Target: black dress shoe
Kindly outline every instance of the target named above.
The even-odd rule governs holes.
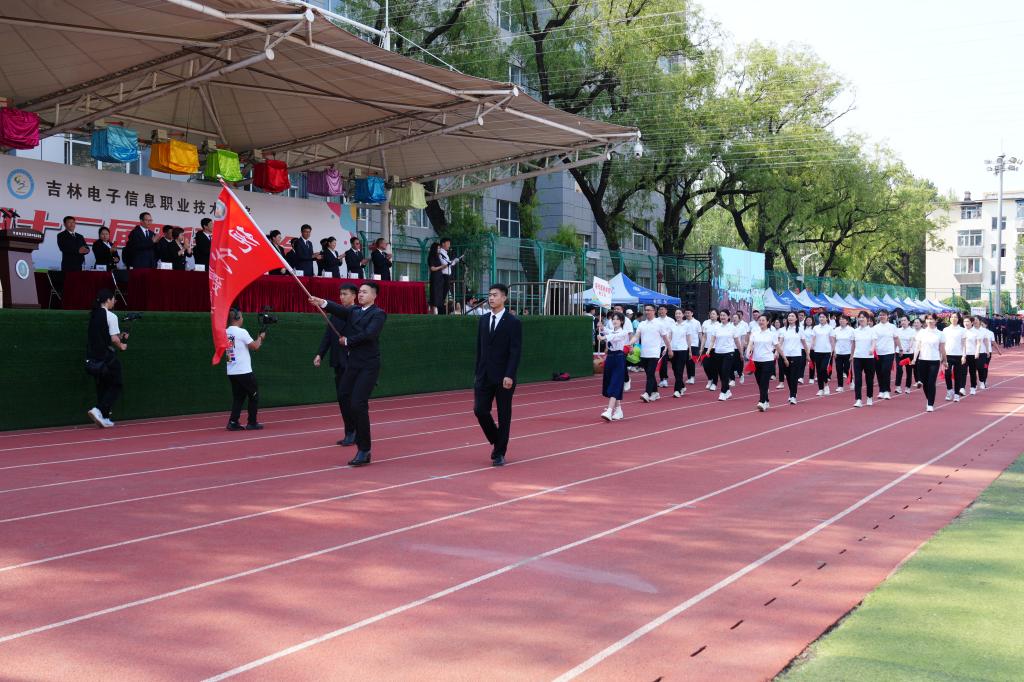
[[[350,446],[354,445],[356,441],[356,437],[355,432],[350,432],[352,433],[347,433],[344,439],[337,441],[337,444],[341,446]]]
[[[264,429],[264,425],[262,423],[255,422],[249,423],[245,426],[245,430],[260,430]]]
[[[505,462],[504,456],[500,456],[496,458],[492,458],[492,467],[500,467],[504,466]]]
[[[242,425],[237,422],[231,422],[229,421],[226,427],[228,431],[243,431],[246,429]]]
[[[354,467],[364,466],[371,463],[371,455],[370,451],[365,451],[359,450],[354,458],[348,462],[348,465]]]

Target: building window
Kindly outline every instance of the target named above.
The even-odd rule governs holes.
[[[590,250],[592,242],[592,234],[578,234],[579,238],[580,237],[584,250]]]
[[[975,230],[959,230],[957,233],[957,247],[977,247],[982,246],[983,235],[983,231],[979,229]]]
[[[518,86],[525,87],[528,85],[525,72],[523,66],[515,62],[510,62],[508,72],[509,74],[508,81]]]
[[[972,204],[961,204],[961,220],[977,219],[981,217],[982,206],[981,203],[974,203]]]
[[[498,199],[496,200],[497,206],[497,226],[499,235],[512,238],[520,238],[519,208],[517,203]]]
[[[357,215],[356,219],[357,227],[357,231],[362,233],[368,235],[370,226],[370,209],[369,208],[357,208]],[[364,250],[365,248],[367,245],[364,245]]]
[[[980,258],[959,258],[955,259],[955,274],[976,274],[982,272],[982,259]]]
[[[996,283],[996,273],[994,270],[990,272],[990,283],[993,287]],[[1000,285],[1005,285],[1006,281],[1006,271],[1001,271],[1000,274]]]
[[[634,250],[647,251],[649,246],[649,240],[647,236],[635,231],[632,233],[632,246]],[[645,229],[649,231],[651,226],[649,221],[644,221]]]
[[[498,282],[503,283],[507,285],[511,285],[525,280],[525,274],[521,269],[509,270],[498,269],[496,272]]]
[[[405,211],[404,221],[403,225],[406,227],[419,228],[430,228],[430,222],[426,214],[425,209],[409,209]]]
[[[991,218],[991,229],[995,231],[998,217],[997,219],[996,215]],[[1001,225],[1002,229],[1006,229],[1006,216],[1003,216]]]
[[[981,297],[981,285],[961,285],[961,297],[970,301],[979,300]]]
[[[65,141],[64,150],[64,164],[88,168],[92,168],[139,175],[141,172],[141,159],[128,163],[114,163],[99,161],[91,157],[91,136],[80,134],[69,133],[64,136]]]
[[[1017,199],[1016,202],[1016,218],[1020,219],[1024,219],[1024,200]]]
[[[991,244],[991,258],[996,258],[997,244]],[[1006,247],[1007,246],[1003,245],[1000,253],[1003,258],[1007,257],[1006,256]]]
[[[523,22],[521,19],[521,15],[517,9],[517,4],[515,0],[498,0],[497,5],[497,21],[500,28],[509,32],[520,32],[523,28]]]

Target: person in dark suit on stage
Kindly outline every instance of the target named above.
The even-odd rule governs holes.
[[[129,236],[124,255],[126,264],[130,268],[155,268],[157,260],[155,249],[156,243],[160,238],[160,233],[152,230],[153,221],[151,215],[147,212],[142,212],[140,216],[140,222],[132,231]]]
[[[352,237],[350,241],[350,249],[345,252],[344,257],[349,276],[360,278],[364,278],[364,268],[368,262],[361,248],[361,242],[358,237]]]
[[[95,259],[96,266],[103,266],[109,271],[114,270],[120,261],[120,257],[110,240],[110,232],[108,227],[100,227],[97,240],[93,244],[92,249]]]
[[[341,257],[336,250],[337,246],[337,239],[333,237],[328,237],[321,240],[321,246],[320,259],[317,264],[318,266],[318,276],[328,272],[334,278],[340,278],[340,271]]]
[[[388,243],[384,238],[380,238],[375,241],[371,254],[374,275],[380,275],[380,279],[384,281],[391,281],[392,256],[387,251]]]
[[[174,235],[175,226],[167,225],[162,228],[162,236],[155,246],[155,252],[158,264],[163,263],[173,266],[179,256],[180,246],[175,240]]]
[[[301,234],[301,238],[294,238],[291,240],[292,258],[291,262],[296,271],[305,276],[310,277],[314,276],[314,262],[321,260],[320,254],[314,252],[313,244],[310,240],[311,231],[312,229],[310,225],[306,224],[301,226],[300,230]]]
[[[193,253],[195,265],[204,267],[204,269],[208,269],[211,249],[212,237],[212,219],[204,217],[201,221],[201,231],[195,234],[193,240]]]
[[[61,272],[82,271],[85,255],[90,251],[83,236],[76,232],[76,219],[71,216],[67,216],[63,218],[64,229],[57,236],[57,242],[61,255]]]
[[[512,403],[518,367],[521,355],[522,335],[521,321],[505,308],[508,296],[508,287],[498,282],[490,287],[488,297],[489,313],[480,316],[478,326],[474,394],[474,412],[488,441],[494,446],[491,454],[492,466],[504,466],[510,432]],[[498,422],[494,421],[491,412],[493,402],[497,402]]]
[[[282,246],[283,237],[280,231],[275,229],[270,231],[267,236],[273,246],[284,260],[290,264],[290,260],[286,255]],[[270,275],[288,275],[288,270],[283,267],[282,268],[272,270],[266,274]]]
[[[320,367],[323,359],[327,357],[329,365],[334,369],[337,399],[344,426],[345,435],[343,439],[338,441],[339,445],[347,446],[354,445],[356,438],[355,426],[347,422],[344,407],[344,397],[342,381],[347,364],[348,354],[348,349],[340,343],[340,337],[347,335],[347,320],[332,314],[330,318],[330,324],[325,325],[325,330],[317,354],[313,360],[314,367]],[[355,305],[358,291],[356,284],[346,283],[341,285],[339,297],[340,305],[346,309],[350,309]]]
[[[339,341],[348,351],[347,363],[341,382],[340,390],[343,394],[342,408],[345,414],[345,422],[355,428],[355,443],[358,447],[356,455],[348,464],[354,467],[368,465],[371,461],[371,439],[368,403],[370,395],[377,382],[380,370],[380,357],[379,338],[387,318],[386,313],[375,305],[379,285],[373,282],[366,282],[359,287],[356,306],[349,308],[315,297],[310,297],[309,301],[346,322],[345,333]]]

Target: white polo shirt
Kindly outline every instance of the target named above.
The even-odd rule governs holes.
[[[859,327],[854,330],[854,338],[855,344],[854,353],[854,357],[864,359],[874,357],[874,344],[876,337],[873,327],[868,326],[863,327]]]
[[[812,351],[819,353],[832,353],[831,339],[832,329],[827,325],[818,324],[811,329]]]
[[[802,336],[798,330],[792,327],[788,327],[780,331],[782,343],[782,352],[785,357],[801,357],[804,353],[804,349]]]
[[[831,335],[835,342],[835,353],[838,355],[850,355],[852,351],[852,343],[854,336],[854,329],[847,325],[837,327],[833,330]]]
[[[916,332],[915,341],[915,345],[919,360],[933,361],[937,361],[941,359],[940,352],[940,344],[943,340],[943,333],[933,329],[924,328]]]
[[[701,323],[697,320],[693,318],[687,320],[683,323],[687,325],[688,342],[691,347],[698,347],[700,343],[699,335],[702,330]]]
[[[941,332],[945,346],[947,356],[962,356],[964,353],[965,333],[965,329],[958,325],[949,325]]]
[[[764,330],[758,328],[750,332],[750,337],[753,347],[752,359],[756,362],[765,362],[774,360],[774,352],[777,340],[777,333],[771,328]]]
[[[736,338],[740,335],[735,325],[730,322],[726,324],[719,323],[717,327],[712,331],[714,342],[713,347],[716,354],[725,354],[734,352],[737,348],[737,343]]]
[[[689,328],[685,321],[678,323],[673,322],[668,328],[670,336],[670,344],[669,346],[672,351],[688,351],[690,346],[688,338]]]
[[[661,349],[664,345],[664,340],[662,334],[665,330],[663,325],[656,319],[652,321],[645,320],[640,322],[636,330],[641,346],[641,358],[658,358],[661,354]]]
[[[972,357],[976,355],[978,351],[978,345],[981,338],[980,330],[974,327],[965,330],[965,354]]]
[[[913,352],[914,341],[918,332],[909,326],[905,328],[902,327],[898,329],[896,334],[900,344],[900,352],[904,354],[909,354]]]
[[[895,345],[894,338],[897,333],[897,328],[891,323],[888,322],[876,324],[874,328],[876,336],[876,350],[879,355],[887,355],[895,353]]]

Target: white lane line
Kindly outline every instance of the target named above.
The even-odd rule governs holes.
[[[844,518],[924,469],[940,461],[974,438],[1024,409],[1023,404],[1008,413],[996,419],[932,458],[918,465],[867,495],[841,511],[724,578],[696,595],[680,603],[657,618],[638,628],[628,635],[602,650],[572,669],[555,678],[555,682],[567,682],[574,679],[672,619],[747,575],[770,561]]]
[[[442,479],[449,479],[486,471],[492,471],[493,467],[488,465],[439,476],[435,475],[426,478],[369,489],[262,511],[164,532],[70,552],[59,555],[32,560],[17,564],[0,567],[0,573],[130,545],[245,520],[331,502],[432,482]],[[518,465],[579,452],[594,447],[603,447],[609,443],[598,443],[593,446],[589,445],[512,462],[508,465]],[[391,458],[381,462],[387,462],[446,451],[453,448],[443,449]],[[0,523],[52,515],[60,512],[45,512],[22,517],[0,520]],[[686,427],[696,426],[721,420],[722,415],[700,421],[687,423]],[[563,431],[568,429],[557,430],[520,436],[522,438],[529,438]],[[647,417],[668,414],[672,410],[667,410],[655,413],[648,413]],[[339,471],[347,467],[333,467],[316,471]],[[612,444],[635,438],[635,435],[611,442]],[[593,423],[571,428],[593,428]],[[663,433],[685,427],[679,426],[656,433]],[[552,489],[551,492],[561,492],[565,489]],[[724,416],[726,417],[737,416],[738,413]],[[685,456],[693,456],[693,452]],[[824,417],[834,413],[828,413]]]
[[[201,431],[224,431],[224,426],[183,429],[170,431],[106,437],[83,440],[27,445],[0,449],[0,454],[11,452],[75,445],[85,445],[97,443],[111,443],[115,441],[193,433]],[[264,424],[279,424],[318,419],[336,418],[340,415],[336,411],[328,414],[307,416],[276,420],[267,420]],[[530,392],[529,396],[539,395],[546,396],[555,393],[574,391],[582,391],[591,387],[577,384],[570,388],[559,388],[548,391]],[[392,424],[431,418],[449,416],[463,412],[421,416],[413,418],[380,422],[380,424]],[[472,404],[471,396],[464,400],[425,404],[419,407],[433,407],[437,405]],[[414,405],[396,408],[373,409],[372,413],[414,409]],[[330,406],[321,403],[310,407],[313,411]],[[22,466],[38,466],[44,464],[62,462],[47,462],[37,464],[19,465]],[[8,466],[0,469],[20,468]],[[541,404],[537,402],[523,405]],[[66,461],[83,461],[79,459]]]
[[[388,618],[488,581],[521,567],[613,535],[656,518],[665,516],[685,507],[705,501],[802,463],[866,437],[879,433],[927,413],[918,413],[854,437],[811,455],[786,463],[701,496],[668,508],[601,531],[591,536],[506,565],[422,598],[381,612],[349,625],[264,656],[246,664],[209,678],[204,682],[213,682],[226,679],[256,669],[281,658],[380,622]],[[997,420],[987,428],[1024,409],[1022,405],[1011,413]],[[952,449],[931,461],[937,461],[949,453]],[[926,463],[912,471],[919,471],[930,463]],[[950,401],[940,408],[952,406]],[[751,437],[761,437],[767,431]],[[970,437],[960,442],[967,442]]]

